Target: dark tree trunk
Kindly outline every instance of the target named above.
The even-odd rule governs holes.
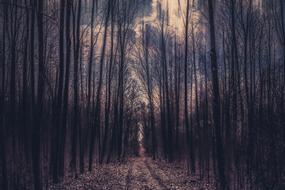
[[[107,85],[106,86],[106,93],[105,112],[105,128],[103,140],[102,145],[102,150],[101,154],[100,163],[102,163],[104,159],[105,154],[108,141],[109,130],[110,124],[110,112],[109,114],[111,107],[111,100],[112,90],[111,92],[112,82],[113,65],[114,59],[114,26],[115,22],[114,20],[115,15],[114,11],[115,3],[114,1],[112,7],[111,12],[111,36],[110,40],[111,45],[110,50],[111,51],[110,56],[108,71],[107,73],[106,71],[106,81],[108,81]]]
[[[36,119],[35,123],[33,127],[33,146],[32,155],[33,161],[34,183],[34,188],[39,190],[42,189],[41,165],[41,145],[40,141],[41,137],[41,130],[43,125],[42,123],[44,108],[43,110],[44,105],[44,101],[45,79],[45,73],[44,52],[44,35],[43,31],[44,29],[43,16],[44,4],[44,0],[40,0],[37,5],[38,9],[37,15],[38,41],[38,54],[39,58],[38,62],[39,66],[38,74],[37,103]]]
[[[7,167],[6,148],[6,139],[5,114],[5,88],[6,68],[6,31],[8,15],[7,6],[3,6],[3,17],[2,34],[1,38],[2,36],[1,64],[0,66],[2,70],[1,77],[1,88],[0,117],[0,141],[1,169],[1,177],[2,175],[1,183],[1,187],[4,189],[8,189]]]
[[[65,81],[63,92],[63,102],[62,115],[61,130],[60,135],[61,133],[59,144],[60,148],[59,161],[59,177],[63,177],[64,176],[65,162],[65,156],[66,136],[66,130],[68,123],[68,112],[69,106],[68,108],[69,100],[69,93],[70,73],[71,52],[71,39],[70,24],[71,26],[70,20],[72,4],[72,0],[67,0],[66,3],[65,27],[66,50],[65,55],[66,56],[65,61],[66,68],[65,69],[65,76],[64,83]]]
[[[61,137],[61,127],[62,113],[62,109],[64,78],[64,49],[65,45],[64,41],[65,31],[64,33],[65,19],[65,10],[66,0],[61,0],[60,3],[60,22],[59,33],[60,31],[59,38],[59,75],[57,93],[56,104],[54,112],[54,117],[55,122],[53,130],[53,134],[55,138],[52,145],[52,157],[51,164],[53,179],[54,183],[59,181],[59,159],[60,149],[59,145]]]
[[[94,126],[92,126],[91,132],[89,152],[89,171],[92,171],[94,148],[95,138],[95,134],[98,138],[98,152],[100,153],[100,140],[101,142],[100,135],[100,124],[101,120],[100,116],[101,110],[101,96],[102,92],[103,72],[103,68],[105,56],[106,46],[107,35],[108,29],[108,25],[110,13],[112,2],[112,0],[109,0],[108,3],[107,12],[104,25],[104,34],[103,39],[102,50],[100,58],[99,78],[98,86],[97,90],[96,99],[94,118]],[[100,154],[99,156],[100,159]],[[97,136],[96,134],[97,132]]]
[[[213,96],[213,116],[215,132],[216,144],[217,159],[218,165],[218,171],[220,183],[220,186],[221,190],[227,190],[228,186],[225,175],[224,158],[224,152],[221,133],[221,123],[220,118],[221,114],[220,103],[219,80],[218,75],[218,66],[217,62],[216,45],[215,41],[216,39],[215,33],[214,16],[214,11],[213,4],[212,0],[208,0],[208,4],[209,8],[208,7],[209,19],[210,41],[211,49],[210,53],[211,59],[212,84]]]
[[[81,14],[81,0],[78,1],[77,10],[77,14],[76,21],[73,22],[74,34],[73,38],[74,38],[74,60],[73,81],[73,110],[73,121],[72,138],[71,143],[72,141],[71,156],[71,162],[70,164],[72,169],[76,174],[77,168],[77,158],[78,142],[79,118],[80,114],[79,109],[79,92],[78,88],[79,84],[79,68],[80,42],[81,44],[80,40]]]

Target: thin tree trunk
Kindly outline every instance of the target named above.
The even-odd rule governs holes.
[[[192,140],[190,135],[190,131],[188,111],[188,49],[189,43],[188,45],[189,39],[188,41],[189,29],[190,11],[190,0],[187,0],[186,14],[185,31],[185,43],[184,62],[184,112],[185,122],[186,132],[186,136],[188,156],[192,154],[190,153],[193,152]],[[189,158],[191,159],[191,171],[193,172],[195,166],[193,166],[191,156],[186,160],[190,161]]]
[[[152,142],[152,157],[155,161],[156,155],[156,148],[157,144],[156,139],[156,134],[155,123],[154,110],[152,94],[152,85],[150,76],[149,59],[148,60],[149,54],[148,50],[149,46],[149,30],[148,25],[146,25],[145,36],[145,45],[144,49],[145,53],[146,74],[147,79],[147,90],[148,98],[150,109],[150,122],[151,126]]]

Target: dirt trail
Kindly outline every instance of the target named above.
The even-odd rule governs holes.
[[[145,157],[138,157],[140,158],[131,159],[131,168],[129,173],[127,177],[126,188],[128,190],[165,190],[169,189],[153,171],[147,162]]]

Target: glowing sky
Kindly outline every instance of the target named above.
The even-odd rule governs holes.
[[[181,6],[183,10],[184,4],[184,0],[153,0],[152,3],[152,8],[151,15],[144,18],[145,22],[151,23],[153,24],[157,22],[158,8],[159,4],[160,4],[163,11],[166,12],[168,11],[169,15],[169,25],[174,28],[179,29],[181,28],[183,21],[182,23],[182,18],[181,16],[178,2],[181,1]]]
[[[184,27],[184,21],[186,10],[186,0],[152,0],[152,7],[151,14],[149,15],[144,17],[144,21],[150,24],[155,25],[157,22],[158,13],[158,9],[159,5],[161,5],[161,9],[166,13],[168,12],[169,19],[168,25],[169,23],[168,27],[176,31],[181,34],[185,30]],[[190,0],[190,4],[192,4],[193,0]],[[191,18],[193,19],[193,13]],[[195,9],[190,9],[191,11]]]

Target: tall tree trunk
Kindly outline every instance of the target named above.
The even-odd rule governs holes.
[[[89,129],[92,135],[92,128],[93,126],[91,114],[92,114],[92,108],[91,104],[92,94],[92,89],[91,85],[92,81],[93,65],[94,49],[95,44],[94,43],[94,29],[95,11],[95,7],[97,10],[97,0],[92,0],[91,19],[91,23],[90,46],[89,60],[88,67],[88,80],[87,85],[88,83],[87,90],[87,104],[88,126],[88,131]],[[91,147],[89,147],[89,160],[91,155],[90,153]],[[89,166],[88,166],[90,169],[90,161],[89,162]],[[95,84],[93,84],[94,86],[95,86]],[[93,88],[94,89],[95,87],[93,87]]]
[[[28,120],[29,114],[27,114],[28,112],[28,67],[28,51],[29,35],[30,29],[29,27],[30,23],[30,19],[29,10],[26,10],[26,29],[24,46],[23,69],[22,76],[23,74],[22,85],[22,116],[21,120],[23,124],[22,128],[20,133],[23,134],[22,141],[24,145],[25,153],[27,159],[28,161],[28,136],[29,132],[28,125]],[[28,6],[27,0],[25,2],[26,6]]]
[[[145,54],[146,73],[147,81],[147,92],[149,104],[150,110],[150,120],[152,139],[152,157],[155,161],[156,155],[156,148],[157,144],[156,139],[156,134],[155,123],[154,110],[153,99],[152,84],[150,76],[149,59],[149,50],[148,52],[149,44],[149,30],[148,25],[146,25],[145,34],[145,40],[144,38],[145,44],[144,50]]]
[[[229,189],[228,186],[226,179],[225,173],[224,160],[224,152],[221,133],[221,126],[220,115],[221,117],[220,100],[219,84],[218,71],[217,58],[216,49],[216,42],[214,19],[214,11],[213,4],[212,0],[208,0],[209,25],[210,35],[210,40],[211,52],[210,50],[211,62],[212,81],[213,99],[213,116],[215,133],[216,141],[216,147],[218,166],[218,170],[221,190],[225,190]]]
[[[105,154],[108,141],[109,130],[110,124],[110,115],[111,103],[111,99],[112,91],[111,93],[112,81],[113,64],[114,60],[114,28],[115,20],[114,22],[115,16],[114,9],[116,1],[114,1],[112,6],[111,13],[111,34],[110,41],[111,45],[110,50],[111,51],[110,56],[108,71],[107,73],[106,71],[106,81],[108,81],[107,85],[106,86],[106,93],[105,112],[105,128],[103,140],[102,145],[102,150],[101,154],[100,163],[102,163],[104,159]]]
[[[7,5],[2,7],[3,9],[3,15],[2,36],[2,40],[1,67],[2,71],[1,76],[1,88],[0,117],[0,141],[1,169],[1,174],[2,178],[1,180],[2,188],[4,189],[8,189],[8,181],[7,170],[6,149],[6,135],[5,128],[6,130],[5,123],[5,88],[6,68],[6,30],[7,26],[8,12]]]
[[[35,69],[34,52],[34,48],[35,24],[36,5],[36,1],[34,0],[30,0],[31,8],[32,8],[31,13],[31,17],[30,34],[30,66],[31,84],[31,91],[32,107],[34,107],[35,103]]]
[[[71,43],[70,22],[71,10],[72,4],[72,0],[67,0],[66,3],[65,27],[66,50],[65,55],[66,56],[65,61],[66,68],[65,71],[65,76],[64,83],[65,81],[63,92],[63,102],[62,115],[61,130],[60,145],[59,143],[60,148],[59,161],[59,176],[62,177],[64,176],[65,162],[65,156],[66,136],[66,130],[68,123],[68,114],[69,94],[70,72],[71,52]]]
[[[91,29],[90,40],[90,51],[89,55],[88,72],[88,82],[87,91],[88,91],[87,95],[87,99],[88,115],[90,115],[91,105],[91,96],[92,98],[91,90],[92,72],[93,65],[94,49],[95,44],[94,43],[94,31],[95,9],[97,4],[97,0],[92,0],[91,20],[91,24],[90,31]]]
[[[192,48],[193,64],[194,70],[193,68],[194,75],[195,93],[195,109],[196,121],[197,129],[199,140],[201,140],[200,118],[199,107],[198,87],[197,71],[196,60],[196,47],[194,27],[194,23],[192,21],[192,31],[191,29],[192,35]],[[195,154],[194,155],[192,159],[193,159],[194,165],[195,165]],[[192,170],[193,173],[197,172],[196,171],[195,166]],[[199,144],[202,144],[200,141]],[[194,138],[193,136],[192,134],[192,138]],[[200,160],[201,162],[201,157]]]
[[[44,35],[43,31],[44,27],[43,19],[44,1],[45,0],[40,0],[37,5],[38,9],[37,16],[38,48],[38,55],[39,57],[38,62],[39,66],[38,75],[37,102],[36,121],[33,128],[33,147],[32,156],[33,160],[34,182],[34,188],[37,189],[41,190],[42,188],[41,167],[41,145],[40,141],[41,137],[41,131],[44,121],[42,121],[43,117],[44,97],[45,83],[45,79],[44,46]]]
[[[176,114],[175,133],[175,147],[178,147],[179,145],[179,134],[180,116],[180,100],[181,76],[181,62],[178,56],[180,56],[180,50],[176,49],[178,48],[177,45],[178,47],[176,36],[175,39],[175,56],[174,60],[175,58],[175,106]]]
[[[80,114],[79,111],[79,92],[78,88],[79,82],[79,71],[78,67],[79,65],[80,45],[80,41],[81,13],[81,4],[82,0],[78,1],[77,10],[76,14],[77,12],[76,22],[74,18],[73,26],[74,29],[74,58],[73,83],[73,112],[73,121],[72,138],[71,143],[72,141],[71,156],[71,162],[70,164],[73,171],[76,172],[77,168],[77,158],[78,132],[79,118],[78,118]]]
[[[53,133],[55,137],[55,139],[52,145],[52,157],[51,164],[53,179],[54,183],[59,181],[59,163],[60,145],[59,147],[61,136],[61,127],[62,113],[62,109],[64,78],[64,59],[65,61],[64,54],[64,48],[65,46],[64,39],[65,34],[64,30],[65,26],[65,10],[66,0],[60,0],[60,11],[59,42],[59,75],[57,93],[56,104],[54,112],[55,122],[53,130]]]
[[[185,119],[186,135],[187,147],[188,155],[190,155],[189,159],[188,157],[188,163],[190,160],[191,166],[191,172],[194,173],[195,164],[193,164],[193,151],[194,153],[193,146],[193,141],[192,136],[190,133],[189,119],[188,106],[188,54],[189,38],[188,40],[189,31],[190,11],[190,0],[187,0],[186,11],[185,33],[185,43],[184,62],[184,115]]]
[[[109,0],[108,3],[107,8],[107,12],[104,25],[104,34],[103,39],[102,50],[100,58],[99,78],[99,82],[96,96],[96,100],[94,118],[94,126],[92,126],[90,141],[89,160],[89,171],[93,170],[92,169],[93,159],[94,149],[95,137],[97,131],[98,142],[99,150],[99,154],[100,152],[100,126],[101,118],[100,120],[101,106],[101,96],[102,92],[103,72],[103,67],[105,58],[106,44],[108,29],[108,25],[110,13],[112,2],[112,0]]]

